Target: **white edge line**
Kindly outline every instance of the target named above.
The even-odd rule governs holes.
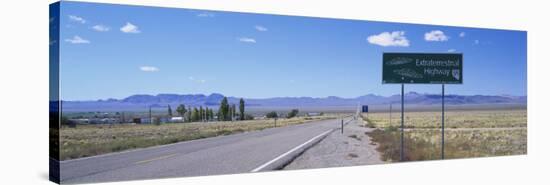
[[[291,153],[295,151],[313,141],[318,138],[323,136],[332,131],[334,129],[330,129],[312,138],[304,143],[301,144],[286,152],[273,159],[266,163],[252,170],[251,172],[257,172],[261,170],[267,166],[273,163]]]

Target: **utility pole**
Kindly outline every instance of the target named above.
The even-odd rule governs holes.
[[[445,86],[446,85],[442,84],[442,122],[441,139],[441,159],[444,159],[444,154],[445,136],[444,132],[445,122],[445,106],[444,102],[445,96]]]
[[[153,124],[152,123],[152,112],[150,104],[149,106],[149,123]]]

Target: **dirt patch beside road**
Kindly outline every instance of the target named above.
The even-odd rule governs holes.
[[[311,148],[295,159],[289,164],[283,168],[284,170],[295,169],[308,169],[315,168],[336,167],[351,166],[375,164],[380,164],[385,162],[381,160],[381,155],[376,149],[377,146],[371,142],[371,138],[364,132],[370,132],[374,129],[365,127],[359,125],[360,121],[352,121],[344,127],[344,132],[342,135],[341,130],[336,130],[330,134],[323,140]]]

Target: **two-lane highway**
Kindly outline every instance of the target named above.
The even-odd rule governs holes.
[[[173,144],[85,158],[70,160],[61,162],[61,183],[80,183],[114,181],[172,177],[226,174],[272,170],[278,168],[300,152],[304,148],[317,142],[333,130],[340,128],[340,118],[331,120],[316,121],[298,125],[266,129],[263,130],[183,142]]]

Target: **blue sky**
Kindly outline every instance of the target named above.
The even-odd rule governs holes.
[[[526,32],[469,28],[333,19],[210,11],[70,2],[63,2],[61,6],[60,25],[60,59],[61,97],[65,100],[91,100],[111,98],[122,98],[135,94],[157,94],[161,93],[198,94],[221,93],[228,96],[255,98],[297,96],[324,97],[328,96],[355,97],[367,94],[391,95],[400,93],[400,85],[381,85],[382,52],[458,52],[464,55],[463,85],[446,85],[447,94],[481,95],[527,95]],[[440,85],[406,85],[404,90],[426,93],[441,93]]]

